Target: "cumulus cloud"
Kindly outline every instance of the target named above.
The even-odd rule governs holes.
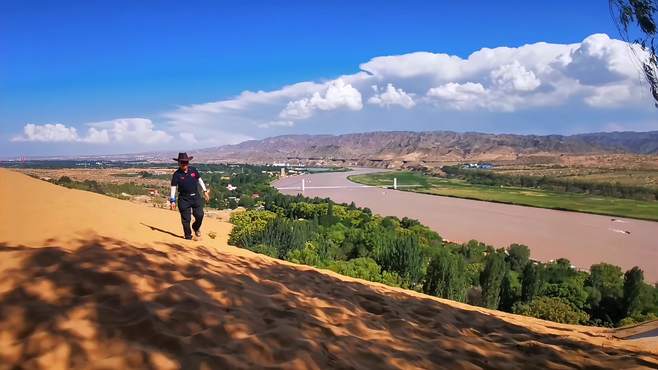
[[[123,118],[114,120],[91,123],[87,124],[91,130],[97,130],[99,136],[103,135],[110,139],[107,142],[111,141],[120,142],[128,141],[146,145],[169,142],[172,138],[170,134],[162,130],[156,130],[153,123],[150,119],[138,118]]]
[[[83,136],[79,135],[76,127],[71,127],[61,124],[46,124],[42,125],[28,124],[24,126],[23,134],[12,139],[14,141],[53,142],[76,142],[96,144],[102,144],[114,142],[121,143],[125,142],[150,145],[153,144],[168,143],[171,139],[171,135],[161,130],[156,130],[151,120],[142,118],[126,118],[85,124],[88,126],[87,134]]]
[[[517,61],[512,62],[514,63],[503,65],[493,70],[490,74],[493,84],[503,90],[520,91],[531,91],[540,86],[541,82],[532,71],[529,71]]]
[[[169,131],[180,132],[194,131],[200,145],[210,145],[232,143],[242,139],[283,133],[359,131],[384,129],[382,115],[397,129],[394,119],[412,122],[420,129],[458,129],[477,130],[498,123],[501,128],[516,121],[528,131],[565,131],[558,127],[533,127],[537,121],[510,114],[517,112],[541,112],[542,117],[553,115],[567,115],[589,123],[594,131],[605,124],[595,110],[604,108],[628,112],[633,115],[644,116],[653,109],[650,98],[641,84],[626,43],[597,33],[576,44],[554,44],[542,42],[514,47],[482,48],[464,58],[444,53],[416,52],[400,55],[378,56],[360,65],[360,71],[323,82],[305,81],[270,91],[244,92],[228,99],[182,107],[162,115]],[[450,122],[462,122],[462,115],[479,113],[477,119],[471,117],[470,126],[457,125],[449,126]],[[393,114],[377,112],[392,106],[407,108]],[[370,106],[363,110],[364,97]]]
[[[569,53],[562,56],[559,60],[566,75],[577,80],[583,84],[588,85],[600,85],[627,79],[632,78],[638,78],[639,74],[637,65],[630,57],[631,51],[626,43],[616,40],[610,39],[606,34],[595,34],[584,39],[580,45]],[[642,57],[647,55],[639,49],[635,51]]]
[[[633,93],[630,86],[625,84],[614,84],[612,85],[606,85],[593,89],[590,96],[585,97],[585,102],[592,107],[603,108],[617,108],[633,98]]]
[[[452,56],[441,53],[437,54],[428,52],[416,52],[402,55],[376,57],[367,62],[360,65],[361,69],[368,72],[373,75],[380,76],[390,79],[406,79],[421,76],[431,76],[438,80],[447,80],[456,79],[463,75],[463,59],[457,56]]]
[[[631,57],[628,44],[601,34],[594,34],[574,44],[554,44],[542,42],[514,47],[481,48],[466,57],[423,51],[399,55],[378,56],[361,64],[356,72],[320,81],[304,81],[269,91],[248,91],[217,101],[181,106],[153,117],[158,127],[149,119],[132,118],[82,125],[77,128],[60,124],[26,125],[16,141],[105,143],[124,142],[155,146],[169,142],[174,137],[197,147],[206,147],[239,142],[271,135],[294,133],[330,133],[398,129],[402,121],[408,129],[432,130],[437,129],[536,132],[571,132],[574,121],[585,131],[601,131],[611,121],[645,122],[652,120],[655,114],[651,98],[642,82],[636,65]],[[391,107],[401,107],[406,109],[387,109]],[[366,109],[363,104],[364,98],[368,104]]]
[[[76,128],[72,127],[68,127],[62,124],[50,124],[38,125],[29,123],[24,126],[22,135],[15,136],[12,141],[17,142],[21,141],[42,142],[70,142],[79,140],[78,134]]]
[[[427,93],[428,97],[436,98],[441,101],[445,102],[449,106],[458,110],[468,109],[472,109],[476,107],[482,106],[487,95],[487,91],[482,84],[478,83],[469,82],[462,84],[452,82],[440,86],[429,89]]]
[[[99,129],[92,127],[88,130],[87,136],[79,140],[81,141],[91,143],[109,143],[111,140],[108,130],[103,129]]]
[[[376,94],[368,99],[368,102],[383,107],[388,107],[396,105],[409,109],[416,105],[411,95],[407,94],[403,89],[394,87],[392,83],[388,83],[385,90],[380,92],[380,90],[377,85],[371,86]]]
[[[333,110],[343,108],[354,111],[361,110],[363,106],[361,93],[350,84],[339,78],[330,82],[324,92],[316,92],[310,97],[288,102],[285,108],[280,112],[279,117],[285,120],[297,120],[309,118],[318,110],[325,111]]]

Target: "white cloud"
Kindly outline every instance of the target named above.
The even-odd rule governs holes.
[[[386,89],[381,93],[377,85],[373,85],[372,87],[375,92],[375,95],[369,98],[367,102],[384,107],[388,107],[396,105],[409,109],[416,105],[411,95],[407,94],[403,89],[394,87],[392,83],[388,83]]]
[[[86,137],[81,139],[81,141],[89,143],[109,143],[111,140],[108,131],[104,129],[100,130],[94,127],[88,129],[88,133]]]
[[[469,82],[462,84],[452,82],[440,86],[429,89],[427,93],[428,97],[436,98],[446,103],[450,106],[458,110],[471,109],[477,105],[486,97],[487,92],[482,84],[478,83]]]
[[[280,112],[279,117],[285,120],[296,120],[305,119],[311,117],[316,110],[327,111],[342,108],[355,111],[361,110],[363,106],[361,93],[350,84],[339,78],[330,82],[324,92],[316,92],[310,97],[288,102],[285,108]]]
[[[191,144],[195,144],[199,142],[198,141],[193,133],[189,132],[181,132],[180,134],[179,132],[179,137],[184,141]]]
[[[23,135],[15,136],[12,141],[17,142],[21,141],[42,142],[71,142],[79,140],[78,134],[76,128],[72,127],[68,127],[62,124],[50,124],[38,125],[29,123],[24,126]]]
[[[512,62],[514,63],[503,65],[492,71],[490,75],[492,80],[495,85],[504,90],[521,91],[531,91],[540,86],[541,82],[532,71],[529,71],[517,61]]]
[[[46,124],[42,125],[30,124],[25,124],[23,135],[13,138],[13,141],[56,142],[77,142],[95,144],[118,143],[126,143],[144,144],[149,145],[167,143],[172,139],[171,135],[161,130],[155,130],[153,124],[150,119],[136,118],[124,118],[109,121],[90,123],[84,125],[89,127],[85,136],[80,136],[75,127],[68,127],[62,124]]]
[[[199,147],[233,144],[246,140],[284,133],[330,133],[398,129],[404,124],[406,129],[432,130],[437,129],[542,132],[568,132],[577,123],[580,131],[600,131],[612,120],[617,123],[654,121],[655,111],[647,88],[642,84],[637,63],[632,60],[628,44],[601,34],[596,34],[574,44],[554,44],[542,42],[514,47],[481,48],[466,57],[423,51],[400,55],[377,56],[359,65],[361,71],[320,81],[304,81],[269,91],[246,91],[226,99],[183,106],[160,114],[153,120],[159,123],[157,128],[149,119],[131,118],[77,126],[28,124],[15,141],[102,143],[133,143],[136,150],[146,145],[155,147],[170,143],[173,137],[180,138],[181,142]],[[381,110],[373,106],[387,107],[398,106],[406,109]],[[363,108],[364,97],[372,107]]]
[[[585,97],[585,102],[592,107],[603,108],[617,108],[633,98],[633,93],[630,86],[626,84],[616,84],[614,85],[607,85],[599,87],[593,89],[593,93],[589,96]]]
[[[286,121],[278,120],[276,121],[272,121],[265,123],[258,124],[258,126],[256,127],[262,128],[283,127],[291,127],[295,126],[293,121]]]
[[[95,129],[99,131],[99,137],[101,132],[111,140],[108,141],[121,142],[131,142],[148,145],[166,143],[172,140],[172,135],[162,130],[156,130],[153,123],[150,119],[138,118],[122,118],[108,121],[89,123],[90,130]]]
[[[569,53],[563,55],[560,59],[564,72],[568,76],[573,78],[586,85],[599,85],[632,78],[639,78],[639,72],[637,63],[630,57],[632,53],[627,44],[621,41],[610,39],[606,34],[595,34],[584,39],[580,45]],[[646,54],[636,48],[636,53],[641,56],[646,56]]]
[[[443,53],[417,52],[401,55],[378,56],[360,65],[361,71],[321,82],[307,81],[289,85],[273,91],[244,92],[232,98],[201,104],[185,106],[163,115],[169,132],[194,132],[202,147],[236,142],[246,137],[272,135],[280,133],[362,131],[383,129],[381,111],[374,109],[363,109],[363,96],[370,105],[412,108],[386,116],[394,129],[400,127],[392,120],[412,122],[420,129],[456,129],[448,121],[462,122],[461,115],[478,113],[478,118],[470,121],[469,126],[459,125],[459,129],[476,130],[499,123],[496,127],[503,130],[516,121],[529,131],[542,120],[528,119],[528,115],[543,109],[542,117],[546,117],[546,107],[553,114],[589,122],[593,131],[605,124],[593,111],[604,107],[643,116],[653,109],[650,98],[641,84],[626,43],[601,35],[592,35],[580,43],[556,44],[541,42],[515,47],[482,48],[464,58]],[[557,122],[553,127],[537,127],[537,131],[564,131]],[[615,98],[606,95],[615,89],[621,93]],[[524,119],[512,113],[525,111]],[[379,86],[373,95],[372,85]],[[496,113],[505,113],[504,119],[499,117]],[[632,91],[630,96],[623,91]],[[298,121],[304,124],[290,124]]]
[[[360,65],[361,69],[377,76],[381,76],[391,79],[404,79],[429,75],[441,80],[447,80],[459,78],[462,73],[463,60],[460,57],[447,55],[442,53],[438,54],[427,52],[416,52],[402,55],[376,57],[367,62]]]

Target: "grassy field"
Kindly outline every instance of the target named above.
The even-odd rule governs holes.
[[[618,183],[623,185],[644,187],[652,189],[658,189],[658,170],[654,169],[631,169],[591,168],[560,166],[503,166],[494,168],[494,172],[499,174],[514,175],[521,175],[537,177],[544,176],[558,178],[607,183]]]
[[[393,187],[393,178],[397,178],[398,185],[422,185],[418,187],[401,188],[401,190],[446,196],[545,208],[575,211],[658,221],[658,202],[644,201],[595,196],[573,193],[560,193],[528,188],[486,186],[470,184],[461,180],[432,177],[415,172],[403,171],[348,176],[351,181],[367,185]]]

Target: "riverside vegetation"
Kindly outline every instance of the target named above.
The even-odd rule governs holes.
[[[254,205],[259,193],[269,188],[269,182],[276,177],[274,172],[278,173],[279,168],[270,166],[215,164],[195,164],[196,168],[202,173],[204,180],[212,190],[210,199],[206,206],[221,209],[234,209],[239,206],[250,207]],[[56,179],[51,179],[50,182],[73,189],[84,190],[121,198],[125,198],[125,196],[146,195],[153,190],[157,190],[163,201],[169,193],[171,174],[160,174],[153,170],[170,169],[172,174],[171,164],[150,164],[148,168],[140,167],[128,167],[120,163],[111,168],[100,169],[96,171],[104,171],[113,177],[125,180],[120,182],[114,182],[90,180],[77,180],[67,176],[62,176]],[[125,173],[112,173],[112,168],[127,168],[135,169],[135,172]],[[48,162],[38,163],[41,167],[34,168],[66,168]],[[136,179],[148,179],[156,181],[151,184],[138,183]],[[331,170],[342,170],[340,169],[327,169]],[[67,161],[63,166],[68,165]]]
[[[605,263],[594,264],[589,271],[577,271],[566,258],[544,263],[531,260],[528,246],[517,244],[498,249],[474,240],[461,244],[446,242],[435,232],[413,219],[373,215],[369,209],[357,207],[353,204],[337,204],[328,199],[284,195],[271,188],[262,194],[255,208],[233,214],[231,220],[234,226],[228,243],[273,257],[326,269],[349,276],[414,290],[443,298],[563,323],[609,326],[620,326],[658,318],[658,287],[645,283],[642,270],[636,267],[624,272],[617,266]]]
[[[548,263],[532,261],[528,246],[517,244],[498,249],[474,240],[461,244],[446,242],[435,232],[413,219],[373,215],[369,209],[357,207],[353,204],[337,204],[328,199],[283,195],[268,184],[274,177],[272,170],[258,166],[240,168],[199,167],[213,189],[210,207],[243,205],[247,211],[233,213],[231,220],[234,226],[228,243],[277,258],[327,269],[349,276],[415,290],[436,296],[481,306],[559,322],[606,326],[618,326],[658,318],[658,288],[645,282],[642,271],[637,266],[624,273],[620,267],[604,263],[593,265],[589,272],[575,270],[567,259],[561,259]],[[103,193],[143,192],[135,183],[109,189],[106,184],[61,179],[52,181],[65,186]],[[239,188],[231,191],[224,187],[229,183]],[[140,172],[138,176],[151,176]]]

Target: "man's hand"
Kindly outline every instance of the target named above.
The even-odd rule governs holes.
[[[170,202],[170,209],[172,210],[176,210],[176,203],[174,202]]]
[[[209,196],[209,190],[206,190],[204,193],[204,197],[205,201],[209,201],[210,197]]]

